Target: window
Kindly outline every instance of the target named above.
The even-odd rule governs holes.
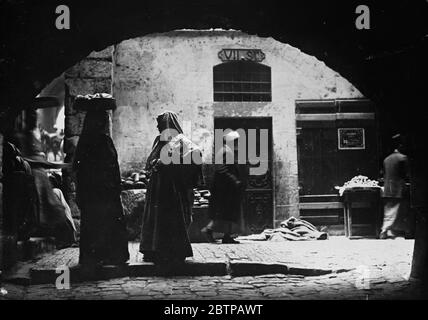
[[[214,77],[214,101],[253,101],[257,102],[266,101],[271,101],[271,68],[267,66],[258,63],[247,61],[236,61],[232,62],[228,62],[217,65],[213,67]]]

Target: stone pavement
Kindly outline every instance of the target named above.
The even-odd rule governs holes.
[[[412,256],[414,241],[401,239],[397,240],[384,240],[370,239],[350,240],[344,237],[333,237],[329,240],[309,241],[287,241],[281,242],[259,241],[250,241],[237,244],[214,244],[202,243],[192,244],[194,255],[189,261],[202,263],[215,262],[222,263],[257,262],[263,264],[270,264],[275,263],[284,264],[295,273],[316,271],[317,270],[333,271],[351,270],[361,266],[374,267],[386,265],[394,265],[398,272],[404,273],[409,272]],[[78,248],[68,248],[59,251],[55,254],[47,254],[31,266],[34,268],[42,269],[55,268],[62,265],[72,267],[78,263]],[[142,256],[138,251],[138,243],[129,243],[130,263],[138,263],[142,262]]]
[[[8,292],[2,299],[54,300],[61,299],[88,299],[93,300],[108,299],[145,299],[218,300],[224,299],[229,300],[274,299],[365,299],[416,299],[420,298],[418,283],[406,281],[396,276],[389,276],[385,273],[373,274],[367,285],[361,283],[361,274],[356,271],[342,273],[312,277],[276,274],[260,276],[233,277],[229,276],[217,277],[174,277],[170,278],[158,277],[127,277],[103,281],[86,282],[77,284],[72,284],[70,289],[59,290],[52,284],[25,286],[5,284],[5,288]]]
[[[409,279],[414,240],[351,240],[341,237],[324,241],[280,242],[250,242],[233,245],[211,244],[193,244],[194,254],[193,260],[202,264],[214,261],[221,262],[226,261],[228,265],[239,262],[278,263],[287,265],[289,269],[294,271],[280,274],[275,272],[265,275],[234,276],[229,274],[213,276],[144,277],[140,276],[118,278],[107,280],[76,283],[72,283],[69,290],[59,290],[51,283],[39,285],[21,286],[8,283],[4,285],[8,293],[2,297],[8,299],[228,299],[387,299],[393,298],[404,299],[420,297],[418,283]],[[38,268],[50,268],[64,264],[71,266],[77,262],[77,248],[69,248],[52,255],[46,255],[34,264]],[[131,243],[132,262],[137,263],[142,259],[138,251],[138,244]],[[329,270],[329,274],[310,276],[309,270]]]
[[[251,261],[269,263],[283,263],[290,267],[310,269],[329,269],[333,270],[350,269],[363,265],[395,265],[406,268],[410,265],[413,251],[414,241],[401,239],[393,240],[362,239],[350,240],[344,237],[331,237],[330,240],[272,242],[268,241],[249,241],[238,244],[216,244],[200,243],[192,244],[194,256],[191,260],[199,262],[226,261]],[[78,264],[78,248],[65,248],[53,254],[46,254],[32,265],[38,268],[56,267],[62,265],[72,266]],[[142,262],[142,256],[138,250],[139,243],[129,242],[130,262]]]

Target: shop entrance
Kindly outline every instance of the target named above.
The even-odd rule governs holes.
[[[241,213],[241,224],[245,234],[261,233],[264,229],[273,227],[273,199],[272,166],[272,117],[216,117],[214,120],[214,129],[231,129],[236,130],[241,129],[245,131],[247,138],[247,159],[246,164],[240,164],[240,170],[241,178],[245,185],[243,205]],[[249,129],[256,129],[256,153],[260,156],[260,133],[261,129],[267,129],[268,137],[267,170],[262,174],[250,174],[250,168],[259,166],[260,164],[251,164],[248,160],[248,155]]]
[[[378,152],[378,137],[374,106],[368,99],[342,99],[340,100],[306,100],[296,101],[296,117],[298,164],[300,213],[303,218],[318,226],[329,226],[329,233],[334,234],[337,230],[341,235],[343,231],[343,202],[334,186],[342,186],[345,182],[358,175],[362,175],[374,180],[378,179],[380,166]],[[359,235],[374,235],[378,208],[374,208],[368,204],[361,204],[355,209],[354,226],[355,232]]]

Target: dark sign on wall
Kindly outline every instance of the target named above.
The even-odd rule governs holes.
[[[264,60],[265,58],[265,54],[259,49],[222,49],[218,54],[219,59],[224,62],[233,61],[247,61],[260,62]]]
[[[348,150],[365,149],[365,135],[364,128],[338,128],[338,150]]]

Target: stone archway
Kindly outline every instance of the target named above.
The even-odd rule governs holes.
[[[291,216],[299,217],[298,166],[296,147],[296,128],[295,101],[303,99],[363,99],[363,95],[349,81],[317,59],[304,53],[296,48],[273,39],[249,35],[240,31],[216,29],[218,30],[179,30],[128,39],[98,52],[94,52],[65,72],[65,104],[66,112],[65,145],[66,161],[71,161],[82,127],[85,113],[74,110],[72,106],[74,98],[78,95],[93,94],[99,92],[112,93],[116,99],[118,109],[113,113],[112,136],[118,152],[118,159],[122,172],[144,170],[145,157],[149,154],[155,128],[154,117],[165,109],[175,111],[192,126],[188,136],[201,147],[208,172],[212,156],[212,136],[214,119],[228,117],[272,117],[270,127],[272,144],[270,173],[274,178],[264,188],[269,189],[272,194],[255,197],[261,199],[270,198],[266,203],[266,215],[271,217],[267,226],[274,227]],[[266,86],[266,81],[256,85],[256,94],[252,96],[237,93],[231,98],[229,93],[220,98],[216,93],[216,72],[234,74],[231,78],[241,75],[246,77],[244,82],[248,92],[248,84],[258,70],[269,85],[268,95],[259,96],[260,85]],[[219,48],[258,48],[263,58],[261,62],[228,62],[220,65]],[[66,197],[77,217],[78,209],[74,203],[75,189],[70,173],[65,170],[67,184]],[[224,79],[223,90],[231,85],[229,79]],[[246,119],[245,123],[256,126],[257,122]],[[243,73],[244,66],[251,68]],[[209,174],[205,179],[210,180]]]
[[[248,33],[273,37],[282,42],[288,42],[307,53],[318,57],[343,75],[360,88],[364,95],[375,101],[386,119],[385,128],[386,135],[395,130],[406,130],[414,144],[414,168],[420,172],[414,179],[419,189],[415,205],[425,212],[427,207],[426,198],[419,193],[426,190],[426,170],[423,162],[424,142],[422,138],[427,117],[423,107],[425,101],[422,77],[423,65],[426,61],[422,49],[427,46],[423,28],[427,10],[426,1],[403,4],[396,6],[379,2],[371,5],[377,16],[377,27],[366,33],[355,30],[354,23],[356,2],[337,2],[335,8],[327,7],[322,3],[299,3],[280,10],[276,1],[250,2],[243,8],[241,4],[223,0],[209,1],[188,1],[188,7],[174,1],[152,1],[143,5],[134,1],[121,1],[111,5],[101,1],[90,3],[74,4],[70,1],[42,1],[29,6],[21,2],[13,1],[1,4],[2,20],[8,25],[13,36],[8,38],[5,51],[1,56],[2,81],[5,85],[0,101],[2,124],[6,113],[13,115],[19,110],[31,104],[34,97],[53,78],[85,57],[93,50],[98,50],[132,36],[183,28],[201,29],[215,27],[240,29]],[[54,28],[55,7],[60,4],[69,4],[72,16],[71,30],[61,31]],[[410,107],[411,112],[402,112],[402,105]]]

